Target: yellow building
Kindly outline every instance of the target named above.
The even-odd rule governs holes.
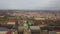
[[[49,19],[47,18],[43,17],[45,18],[39,17],[33,18],[36,20],[42,20]]]

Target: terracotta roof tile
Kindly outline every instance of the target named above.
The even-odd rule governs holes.
[[[60,32],[60,30],[53,30],[56,32]]]
[[[7,22],[16,22],[18,20],[10,20]]]

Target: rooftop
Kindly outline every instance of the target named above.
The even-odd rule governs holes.
[[[8,28],[4,27],[0,27],[0,31],[8,31]]]

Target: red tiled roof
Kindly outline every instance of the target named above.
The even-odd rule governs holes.
[[[10,30],[5,34],[11,34],[13,32]]]
[[[18,20],[8,20],[8,22],[16,22]]]
[[[52,31],[59,32],[60,32],[60,30],[54,30]]]
[[[0,22],[1,26],[2,25],[6,24],[4,22]]]

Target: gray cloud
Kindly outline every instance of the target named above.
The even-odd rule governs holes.
[[[60,0],[0,0],[0,9],[25,9],[36,10],[34,9],[43,10],[60,10]]]

